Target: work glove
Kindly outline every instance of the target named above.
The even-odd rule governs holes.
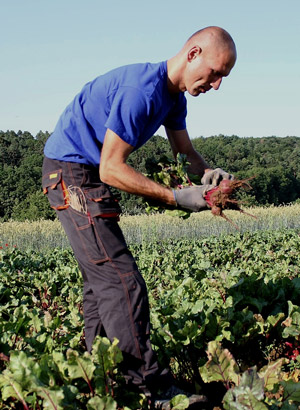
[[[201,185],[212,184],[213,186],[217,186],[224,179],[233,180],[234,176],[226,172],[220,168],[216,168],[206,172],[203,176],[201,180]]]
[[[173,194],[178,207],[190,210],[190,211],[197,212],[209,208],[204,198],[207,192],[207,191],[211,190],[215,186],[206,184],[206,185],[193,186],[187,187],[181,189],[173,190]]]

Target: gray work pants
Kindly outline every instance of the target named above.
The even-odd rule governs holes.
[[[43,189],[48,198],[51,205],[56,211],[67,235],[82,273],[84,285],[83,294],[83,302],[85,329],[85,338],[87,349],[91,351],[93,341],[96,335],[106,335],[111,341],[115,336],[119,341],[119,347],[123,353],[123,372],[129,383],[135,386],[146,386],[151,390],[156,385],[169,384],[170,376],[168,371],[159,369],[156,357],[150,343],[150,331],[149,308],[146,285],[128,248],[118,223],[118,217],[120,210],[118,203],[112,194],[108,186],[100,180],[98,168],[78,163],[65,162],[44,158],[43,169]]]

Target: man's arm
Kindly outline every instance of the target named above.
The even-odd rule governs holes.
[[[103,182],[114,187],[129,193],[139,195],[156,199],[171,205],[176,205],[172,191],[156,183],[134,169],[126,163],[128,157],[134,148],[125,142],[116,134],[112,130],[108,129],[106,133],[104,142],[101,153],[100,170],[100,177]]]
[[[205,172],[209,171],[211,168],[202,157],[194,148],[189,137],[187,130],[173,130],[166,128],[166,132],[173,152],[175,159],[178,153],[185,154],[187,157],[188,162],[190,162],[189,171],[190,172],[201,177],[203,176]]]
[[[169,139],[175,159],[178,153],[186,154],[188,162],[190,162],[189,171],[193,174],[201,176],[201,184],[206,185],[210,184],[216,186],[220,183],[222,179],[234,179],[234,176],[219,168],[212,169],[206,162],[202,157],[194,148],[192,144],[188,135],[187,130],[172,130],[166,128],[167,135]]]

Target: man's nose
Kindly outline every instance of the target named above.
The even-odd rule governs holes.
[[[222,80],[222,78],[219,78],[219,79],[215,81],[210,83],[211,87],[215,90],[218,90],[221,84]]]

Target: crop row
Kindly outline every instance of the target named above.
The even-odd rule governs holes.
[[[300,402],[300,306],[300,239],[298,230],[282,230],[270,232],[237,233],[233,235],[196,240],[174,239],[163,241],[145,241],[130,246],[148,286],[151,309],[152,342],[161,363],[170,367],[180,386],[192,392],[201,391],[208,396],[211,408],[217,406],[226,409],[296,409]],[[147,408],[143,396],[127,392],[118,367],[122,357],[115,343],[111,344],[107,339],[96,339],[92,355],[85,352],[84,343],[82,309],[82,282],[77,265],[70,250],[56,248],[46,252],[25,251],[5,245],[0,253],[0,386],[2,395],[0,409],[117,409]],[[184,403],[179,404],[173,408],[184,408]]]
[[[217,237],[237,232],[236,228],[222,218],[213,216],[209,210],[193,214],[187,219],[182,219],[164,214],[158,214],[131,216],[121,215],[120,225],[124,232],[127,242],[132,245],[146,241],[176,239],[199,239],[213,236]],[[58,220],[41,220],[39,221],[21,222],[13,221],[0,223],[0,247],[6,244],[17,247],[22,250],[32,249],[43,251],[55,248],[65,248],[69,247],[68,241]],[[274,231],[280,229],[300,229],[300,204],[279,207],[260,207],[247,209],[248,212],[254,215],[256,219],[240,214],[235,211],[226,211],[226,215],[238,226],[240,232]]]

